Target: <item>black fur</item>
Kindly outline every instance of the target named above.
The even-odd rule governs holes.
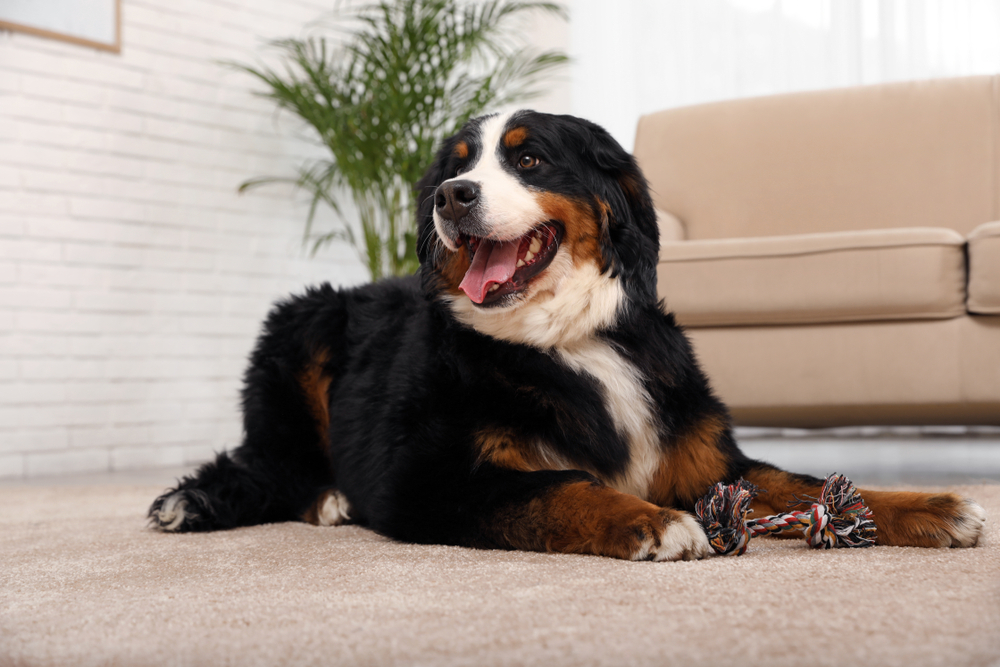
[[[445,250],[436,236],[432,220],[434,189],[464,164],[453,152],[458,140],[466,140],[472,159],[489,148],[476,144],[477,120],[445,143],[417,189],[420,269],[416,276],[342,290],[323,285],[279,303],[269,316],[251,358],[243,393],[245,440],[232,454],[223,454],[156,500],[149,511],[155,522],[167,498],[181,490],[193,516],[175,528],[182,531],[213,530],[300,518],[324,489],[336,488],[351,501],[351,519],[396,539],[416,542],[509,547],[491,522],[503,509],[521,505],[573,480],[608,480],[623,472],[629,461],[629,445],[616,429],[594,378],[570,370],[544,350],[491,338],[457,322],[440,295],[443,287],[438,265]],[[664,446],[711,416],[728,425],[727,411],[711,392],[682,331],[662,309],[655,293],[658,229],[646,182],[634,161],[601,127],[573,117],[526,113],[515,119],[529,130],[526,149],[545,155],[545,167],[523,177],[529,187],[607,203],[610,210],[607,233],[601,240],[602,269],[622,279],[628,303],[613,326],[596,334],[612,342],[645,376]],[[483,428],[507,429],[527,439],[539,439],[582,469],[520,472],[479,460],[474,436]],[[305,368],[323,358],[322,374],[331,378],[327,393],[330,429],[321,436],[300,380]],[[752,463],[740,453],[726,427],[717,443],[727,462],[726,481],[740,476]]]

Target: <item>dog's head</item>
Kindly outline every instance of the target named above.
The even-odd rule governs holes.
[[[475,119],[446,141],[418,187],[418,247],[426,288],[448,300],[457,318],[484,333],[509,340],[545,347],[564,344],[612,324],[627,304],[655,302],[655,267],[658,249],[658,228],[646,182],[632,157],[602,128],[582,119],[524,111]]]

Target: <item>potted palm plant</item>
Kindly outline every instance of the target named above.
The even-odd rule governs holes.
[[[561,5],[545,2],[442,0],[380,0],[352,12],[353,27],[342,41],[319,36],[279,40],[271,44],[279,53],[281,67],[233,64],[265,84],[261,94],[305,121],[328,152],[324,158],[299,165],[295,177],[259,177],[242,183],[240,190],[278,181],[291,182],[310,195],[305,237],[314,251],[334,239],[346,240],[357,249],[373,280],[388,275],[404,275],[416,270],[413,187],[432,158],[439,140],[455,132],[466,120],[487,110],[531,98],[541,77],[568,60],[562,52],[529,53],[513,31],[518,16],[535,10],[567,17]],[[312,228],[319,205],[330,206],[341,223],[336,229],[317,232]],[[347,220],[342,199],[346,195],[352,199],[358,220]]]

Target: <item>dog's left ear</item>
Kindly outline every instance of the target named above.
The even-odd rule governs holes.
[[[636,296],[655,300],[656,270],[659,248],[659,229],[647,182],[636,162],[605,129],[590,123],[589,136],[584,148],[584,153],[599,174],[590,187],[601,203],[599,207],[606,219],[608,244],[604,249],[605,257],[611,260],[613,272],[624,276],[627,288]]]
[[[434,202],[434,197],[437,187],[449,177],[449,168],[457,141],[457,135],[444,140],[433,162],[418,183],[414,187],[414,195],[416,204],[417,232],[417,252],[420,263],[424,264],[435,241],[435,233],[433,220]]]

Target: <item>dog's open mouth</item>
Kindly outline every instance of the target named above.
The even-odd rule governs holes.
[[[459,239],[459,244],[465,244],[472,255],[471,264],[459,287],[474,302],[482,306],[496,305],[504,301],[504,297],[523,291],[531,279],[545,269],[554,258],[563,234],[561,224],[551,221],[535,228],[520,238],[502,242],[479,237],[462,235]]]

